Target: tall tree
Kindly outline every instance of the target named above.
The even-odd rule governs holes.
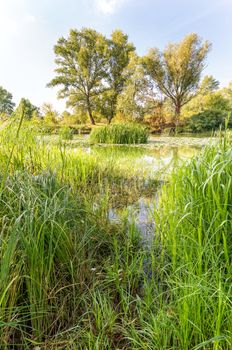
[[[219,91],[219,82],[214,77],[210,76],[205,76],[202,81],[199,88],[197,95],[188,103],[184,107],[182,111],[182,115],[186,118],[187,117],[191,117],[192,115],[201,113],[207,111],[217,111],[228,112],[230,109],[230,105],[228,100],[223,93],[223,89]]]
[[[175,111],[175,125],[178,126],[181,110],[181,108],[191,100],[197,93],[202,72],[205,66],[205,61],[211,45],[208,41],[203,42],[196,33],[187,35],[180,43],[170,43],[162,53],[156,48],[150,50],[147,56],[144,57],[144,65],[148,73],[153,80],[156,86],[160,92],[171,100]]]
[[[136,50],[133,44],[128,42],[128,36],[120,30],[116,30],[111,34],[111,38],[108,40],[107,61],[107,69],[106,80],[105,82],[106,86],[101,103],[101,113],[107,118],[109,123],[111,122],[114,117],[116,113],[118,96],[120,95],[129,76],[126,69],[130,61],[131,54]]]
[[[0,112],[1,114],[5,114],[9,115],[12,113],[15,106],[15,104],[12,100],[12,94],[2,87],[0,87]]]
[[[79,31],[75,29],[70,31],[68,38],[60,38],[54,48],[56,58],[55,62],[57,66],[55,70],[56,76],[48,85],[49,87],[60,86],[62,87],[58,95],[59,98],[68,98],[67,106],[75,107],[79,106],[87,111],[92,124],[95,124],[93,113],[96,104],[96,100],[103,88],[102,80],[105,76],[106,66],[106,54],[107,44],[104,36],[93,29],[84,28]]]
[[[229,81],[228,87],[226,87],[222,89],[220,90],[222,91],[220,91],[224,98],[228,100],[229,103],[231,108],[232,108],[232,80],[230,83]]]
[[[35,111],[39,111],[38,107],[34,106],[28,99],[22,98],[18,106],[15,111],[15,115],[19,117],[20,118],[22,117],[29,120],[32,119],[33,116]]]
[[[46,123],[47,121],[48,125],[49,123],[54,124],[58,123],[59,113],[53,108],[52,104],[48,103],[44,103],[41,108],[43,117]]]
[[[145,114],[150,111],[150,107],[154,108],[153,103],[155,98],[155,94],[153,90],[153,87],[145,73],[143,66],[142,66],[140,58],[134,53],[131,56],[130,62],[126,70],[125,74],[127,74],[128,78],[121,93],[118,97],[117,106],[117,111],[121,113],[125,118],[129,118],[131,120],[142,120]]]
[[[204,94],[205,94],[209,93],[214,92],[219,89],[220,83],[219,81],[215,79],[212,75],[210,76],[206,75],[203,79],[200,85],[199,92],[199,93]]]

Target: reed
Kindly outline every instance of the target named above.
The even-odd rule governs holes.
[[[146,128],[140,125],[132,124],[116,124],[103,127],[93,129],[90,135],[90,141],[96,143],[119,144],[140,144],[147,143],[149,134]]]

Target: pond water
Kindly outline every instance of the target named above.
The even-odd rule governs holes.
[[[153,178],[157,178],[161,181],[165,181],[170,171],[179,165],[187,162],[199,153],[202,147],[196,146],[181,145],[177,146],[170,146],[166,144],[150,147],[113,146],[107,146],[103,145],[83,147],[82,149],[88,154],[92,154],[100,159],[106,157],[111,160],[120,164],[121,168],[127,171],[133,171],[134,176],[139,176],[148,181]],[[113,224],[120,224],[125,216],[127,219],[129,224],[134,226],[141,235],[144,243],[149,246],[151,245],[153,235],[155,226],[154,217],[154,213],[155,207],[158,201],[158,191],[156,191],[146,195],[142,194],[135,202],[124,207],[113,207],[109,209],[108,218]]]
[[[166,181],[169,173],[178,166],[189,161],[201,151],[203,147],[215,142],[217,138],[209,137],[209,135],[195,135],[161,136],[151,136],[147,144],[139,145],[110,145],[100,144],[96,145],[90,144],[88,136],[75,136],[74,140],[66,141],[65,143],[70,152],[82,152],[92,155],[99,163],[107,160],[108,164],[117,165],[122,189],[125,188],[125,194],[129,196],[131,189],[127,190],[129,186],[128,181],[133,181],[133,179],[140,179],[148,184],[148,190],[146,194],[142,191],[137,190],[139,195],[131,196],[132,200],[119,203],[120,205],[114,205],[109,209],[108,218],[112,223],[121,223],[123,216],[127,215],[128,222],[134,225],[141,234],[144,241],[151,241],[152,233],[154,230],[154,210],[159,198],[157,194],[158,190],[155,186],[149,187],[149,183],[152,179],[161,182]],[[121,200],[116,197],[116,202]]]
[[[190,146],[182,145],[176,146],[162,145],[146,148],[148,147],[128,146],[95,146],[81,147],[86,153],[94,155],[95,157],[111,159],[112,162],[117,162],[123,170],[124,167],[128,171],[132,170],[134,174],[146,178],[157,177],[160,179],[164,177],[172,169],[184,162],[188,161],[199,153],[202,147],[196,146]]]

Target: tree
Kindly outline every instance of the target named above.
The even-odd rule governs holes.
[[[73,107],[80,106],[87,111],[92,124],[95,124],[93,113],[98,95],[102,92],[103,86],[102,82],[106,72],[106,54],[107,44],[104,36],[93,29],[84,28],[79,31],[75,29],[70,31],[68,38],[60,38],[54,48],[56,58],[55,62],[57,66],[55,70],[57,75],[48,85],[49,87],[60,86],[62,87],[58,95],[59,98],[68,98],[67,105]]]
[[[202,42],[198,35],[195,33],[188,35],[179,43],[170,43],[162,53],[156,48],[150,50],[147,56],[145,56],[143,62],[148,74],[153,80],[156,86],[161,93],[171,100],[175,111],[175,116],[174,120],[176,127],[178,126],[182,107],[186,104],[197,94],[200,80],[201,74],[205,66],[205,61],[211,45],[210,45],[208,41]]]
[[[151,84],[145,73],[139,57],[135,54],[132,54],[130,61],[126,69],[127,80],[121,93],[118,97],[117,106],[117,111],[125,117],[123,118],[128,118],[131,120],[142,120],[145,114],[154,107],[152,105],[155,98],[155,95]]]
[[[107,86],[102,97],[100,109],[102,114],[107,118],[109,123],[111,122],[114,117],[116,113],[118,96],[122,93],[125,84],[129,76],[126,69],[130,61],[131,54],[136,50],[133,44],[128,42],[128,36],[120,30],[116,30],[111,34],[111,38],[107,41],[108,45],[107,56],[106,86]]]
[[[38,107],[34,106],[28,99],[22,98],[18,106],[15,111],[15,115],[21,119],[22,117],[25,119],[29,120],[33,118],[33,115],[35,111],[39,111]]]
[[[48,103],[44,103],[41,109],[42,109],[42,111],[43,117],[45,122],[49,124],[57,124],[59,116],[59,113],[53,108],[52,104]]]
[[[219,85],[220,85],[219,81],[215,79],[212,75],[210,76],[206,75],[203,79],[200,85],[199,92],[204,95],[208,93],[210,93],[214,92],[219,89]]]
[[[199,88],[198,94],[188,103],[184,106],[182,114],[185,117],[190,117],[193,115],[197,115],[202,112],[207,111],[227,112],[230,111],[231,107],[229,100],[224,93],[224,89],[219,90],[219,82],[211,76],[206,76],[202,81]]]
[[[12,114],[13,110],[15,106],[15,104],[12,100],[12,94],[2,87],[0,87],[0,112],[1,114],[5,114],[9,115]]]
[[[229,104],[231,109],[232,109],[232,82],[230,82],[228,86],[229,87],[226,87],[220,90],[220,92],[224,98],[228,101]]]

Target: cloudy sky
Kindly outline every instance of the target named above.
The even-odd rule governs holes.
[[[129,35],[130,40],[137,46],[137,52],[141,55],[145,54],[149,48],[156,47],[163,48],[169,41],[178,41],[185,35],[191,32],[196,32],[203,38],[212,42],[213,48],[208,59],[208,66],[204,74],[211,74],[220,81],[223,87],[232,79],[232,0],[0,0],[0,84],[12,93],[16,103],[22,97],[28,98],[35,104],[39,106],[44,102],[51,102],[59,110],[63,110],[64,104],[56,100],[56,91],[46,88],[46,84],[53,78],[54,63],[53,46],[60,36],[66,36],[70,28],[92,27],[108,36],[114,28],[120,28]]]

